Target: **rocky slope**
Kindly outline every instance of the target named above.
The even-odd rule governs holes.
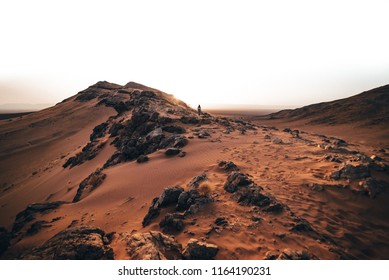
[[[347,142],[341,139],[287,128],[283,129],[254,124],[238,119],[231,119],[198,113],[170,95],[132,82],[124,86],[104,82],[100,82],[49,109],[17,119],[0,123],[0,138],[3,144],[0,150],[0,164],[2,168],[0,203],[0,253],[4,259],[293,259],[368,259],[387,258],[389,253],[389,240],[386,233],[389,228],[387,216],[389,195],[388,151]]]

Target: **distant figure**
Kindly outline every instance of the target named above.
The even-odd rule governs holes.
[[[200,116],[202,114],[201,107],[199,104],[197,109],[198,111],[198,115]]]

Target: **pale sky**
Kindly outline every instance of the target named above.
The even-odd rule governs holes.
[[[122,84],[133,81],[153,87],[172,94],[191,105],[240,104],[287,107],[293,107],[342,98],[389,83],[389,1],[331,1],[259,1],[200,1],[108,1],[0,0],[0,103],[56,103],[101,80]]]

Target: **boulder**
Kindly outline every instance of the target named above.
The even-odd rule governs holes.
[[[371,178],[369,178],[364,181],[360,182],[361,190],[361,192],[367,195],[372,198],[374,198],[381,193],[389,189],[389,183]]]
[[[153,199],[150,207],[142,222],[142,226],[144,227],[148,225],[152,222],[152,220],[159,216],[160,212],[160,205],[158,201],[159,199],[159,197],[157,197]]]
[[[187,186],[191,188],[195,188],[199,187],[200,183],[204,182],[207,178],[207,176],[205,173],[194,177],[188,184]]]
[[[164,136],[163,132],[161,128],[157,128],[155,129],[146,135],[146,139],[149,143],[158,144],[159,144],[164,137]]]
[[[168,206],[168,205],[177,203],[178,199],[180,195],[184,190],[182,187],[178,186],[174,186],[172,187],[166,187],[160,197],[158,201],[158,202],[161,208],[162,207]]]
[[[143,163],[149,161],[149,157],[146,155],[141,155],[137,158],[137,162],[139,163]]]
[[[227,161],[219,161],[218,164],[219,167],[223,170],[228,172],[233,171],[239,171],[239,168],[231,161],[225,162]]]
[[[173,156],[178,155],[181,151],[181,149],[177,148],[168,148],[167,150],[166,148],[165,155],[168,156]]]
[[[177,260],[182,258],[181,251],[182,247],[176,240],[174,236],[169,236],[157,231],[151,231],[146,233],[136,233],[130,236],[127,240],[127,245],[126,249],[127,253],[131,259],[136,260]]]
[[[182,134],[186,132],[186,131],[183,127],[174,125],[167,125],[169,126],[165,126],[162,128],[164,132],[165,131],[171,133],[175,133]]]
[[[165,217],[160,221],[159,225],[163,231],[163,232],[168,233],[174,233],[181,232],[184,228],[184,215],[183,215],[179,213],[169,213],[165,215]]]
[[[278,138],[275,138],[272,142],[275,144],[283,144],[283,143],[282,139]]]
[[[332,173],[330,177],[331,179],[338,180],[342,179],[346,180],[350,180],[363,179],[369,177],[370,177],[370,171],[368,166],[363,164],[355,166],[350,164],[344,164],[340,169],[333,172]]]
[[[114,256],[113,250],[104,242],[105,232],[97,227],[80,226],[82,227],[74,227],[63,230],[47,241],[43,245],[32,250],[23,255],[22,254],[22,259],[39,260],[112,260]]]
[[[238,189],[238,187],[244,186],[248,186],[254,182],[250,179],[249,179],[247,175],[240,172],[234,171],[236,172],[232,172],[228,177],[226,182],[224,186],[224,189],[228,192],[233,193],[237,191]]]
[[[160,197],[157,197],[153,199],[150,207],[147,213],[142,222],[143,227],[147,226],[148,225],[152,222],[152,220],[159,216],[160,212],[160,208],[168,206],[171,204],[176,204],[180,195],[184,190],[180,187],[179,186],[175,186],[173,187],[166,187]]]
[[[210,244],[205,242],[202,242],[196,239],[190,239],[188,243],[184,249],[182,254],[184,259],[191,260],[210,260],[214,258],[217,254],[219,250],[218,246],[214,244]]]

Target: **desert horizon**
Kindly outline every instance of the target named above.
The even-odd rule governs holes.
[[[389,259],[388,219],[389,155],[389,85],[378,87],[343,99],[309,105],[291,110],[260,110],[253,104],[246,110],[229,107],[211,110],[191,108],[186,103],[165,92],[133,82],[122,85],[101,81],[51,107],[22,115],[11,115],[0,121],[0,207],[1,259],[8,259],[239,259],[328,259]]]

